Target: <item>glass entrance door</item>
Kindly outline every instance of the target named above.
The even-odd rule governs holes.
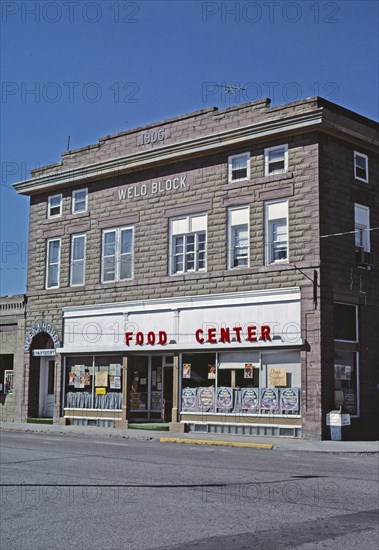
[[[130,414],[132,418],[139,419],[160,419],[162,412],[163,380],[163,356],[134,356],[130,358],[131,373],[129,389],[130,391]]]

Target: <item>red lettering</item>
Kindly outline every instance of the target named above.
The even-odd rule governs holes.
[[[136,335],[136,344],[139,345],[143,345],[144,341],[144,336],[142,332],[137,332]]]
[[[233,330],[235,332],[236,336],[236,340],[239,342],[241,342],[241,335],[242,327],[234,327]]]
[[[225,343],[227,342],[230,343],[230,329],[221,327],[220,330],[220,342]]]
[[[159,331],[158,337],[159,336],[158,342],[160,345],[164,345],[166,344],[168,339],[167,334],[165,331]]]
[[[267,325],[262,325],[261,330],[261,339],[264,341],[271,340],[270,333],[270,327]]]
[[[209,328],[208,331],[208,342],[211,343],[217,343],[216,334],[216,329],[214,328]]]
[[[251,342],[255,342],[257,341],[256,330],[256,326],[248,326],[247,329],[247,340]]]
[[[197,329],[195,333],[195,337],[198,343],[203,344],[204,342],[203,334],[203,330],[201,329]]]
[[[148,344],[153,345],[155,344],[155,333],[151,331],[147,333],[147,340]]]
[[[125,335],[125,342],[128,347],[131,340],[132,340],[133,334],[132,332],[126,332]]]

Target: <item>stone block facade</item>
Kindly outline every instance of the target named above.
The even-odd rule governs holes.
[[[267,99],[223,110],[207,109],[102,138],[100,143],[62,154],[62,162],[32,171],[32,180],[15,185],[18,192],[30,195],[27,331],[42,321],[54,326],[64,347],[64,309],[154,300],[298,288],[301,294],[301,420],[303,437],[326,438],[325,414],[334,407],[333,334],[333,302],[340,301],[359,305],[360,341],[357,345],[362,349],[360,364],[361,403],[360,416],[353,422],[355,433],[373,434],[367,419],[376,410],[373,404],[377,395],[374,364],[378,354],[377,331],[378,307],[378,259],[370,270],[356,267],[354,232],[344,237],[324,237],[330,234],[354,231],[354,202],[361,202],[372,208],[371,227],[378,227],[378,132],[375,123],[319,98],[310,99],[271,108]],[[206,270],[170,274],[170,220],[174,217],[207,213],[206,243],[207,253]],[[101,272],[104,230],[121,227],[134,227],[133,278],[125,281],[103,283]],[[267,262],[266,203],[280,199],[288,199],[288,257],[286,262]],[[249,206],[249,266],[232,269],[228,265],[228,208]],[[72,235],[86,234],[85,282],[84,286],[70,286],[71,252]],[[53,238],[60,239],[60,261],[59,288],[46,288],[46,242]],[[269,175],[265,173],[265,148],[288,145],[288,165],[286,169]],[[249,152],[249,177],[234,182],[228,179],[228,157]],[[370,175],[369,184],[354,179],[354,150],[368,155]],[[62,414],[62,381],[61,358],[58,353],[55,385],[56,419]],[[88,189],[88,205],[83,213],[72,213],[73,189]],[[51,218],[47,216],[49,196],[62,193],[61,216]],[[26,384],[30,386],[31,358],[26,351]],[[378,233],[372,231],[371,250],[378,250]]]

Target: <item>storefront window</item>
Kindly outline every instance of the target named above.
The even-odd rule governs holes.
[[[113,410],[122,409],[122,356],[86,356],[84,357],[68,357],[66,361],[66,408],[102,409]]]
[[[182,354],[182,412],[238,413],[255,414],[299,414],[300,410],[301,366],[299,351],[292,351],[266,352],[253,351],[249,352],[223,352],[215,354]]]

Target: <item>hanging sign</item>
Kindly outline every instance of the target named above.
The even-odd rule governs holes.
[[[57,354],[56,353],[55,349],[34,349],[36,350],[32,350],[32,356],[46,356],[53,357]]]
[[[272,386],[286,386],[287,382],[286,381],[286,369],[284,368],[269,368],[269,385]]]

